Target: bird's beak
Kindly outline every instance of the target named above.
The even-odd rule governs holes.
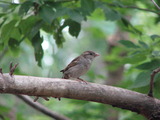
[[[100,56],[98,53],[95,53],[95,57]]]

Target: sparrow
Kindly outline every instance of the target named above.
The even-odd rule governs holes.
[[[79,56],[72,60],[67,66],[67,67],[60,71],[61,72],[63,73],[63,77],[61,78],[66,79],[68,79],[73,78],[79,81],[84,81],[82,82],[88,83],[79,77],[83,75],[89,70],[89,69],[91,65],[91,64],[95,57],[99,56],[99,54],[92,51],[86,51],[84,52]]]

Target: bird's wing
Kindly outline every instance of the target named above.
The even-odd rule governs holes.
[[[65,69],[64,69],[59,72],[64,72],[68,70],[70,68],[78,64],[77,58],[78,60],[79,58],[79,56],[77,57],[70,62]]]

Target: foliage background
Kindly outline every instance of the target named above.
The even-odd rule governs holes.
[[[155,7],[151,1],[133,0],[128,1],[122,0],[108,1],[110,0],[88,0],[90,1],[82,0],[22,0],[17,3],[9,0],[4,1],[0,0],[0,65],[4,72],[8,72],[10,62],[19,63],[19,66],[15,73],[16,74],[46,77],[61,77],[61,73],[59,71],[73,59],[85,50],[92,50],[101,54],[101,56],[95,60],[90,70],[83,78],[88,81],[103,84],[109,79],[109,71],[115,71],[122,66],[124,67],[123,75],[123,79],[114,85],[143,93],[148,93],[150,76],[151,71],[160,66],[160,37],[159,33],[160,29],[160,14],[159,10]],[[48,102],[41,99],[39,101],[52,110],[60,113],[72,119],[85,120],[126,120],[130,119],[143,120],[145,119],[141,116],[132,112],[116,108],[112,108],[112,106],[91,102],[67,99],[63,98],[62,100],[52,99]],[[13,95],[0,95],[0,118],[23,120],[50,120],[50,118],[29,107]],[[109,38],[115,35],[118,30],[127,33],[128,39],[120,39],[117,41],[113,40],[114,44],[110,53],[109,51],[110,45]],[[155,82],[155,96],[159,99],[159,86],[160,78],[158,73]],[[125,53],[125,55],[121,57],[120,53]],[[160,0],[155,2],[160,5]]]

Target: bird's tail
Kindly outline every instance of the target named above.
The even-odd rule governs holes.
[[[62,72],[64,73],[64,70],[59,71]]]

